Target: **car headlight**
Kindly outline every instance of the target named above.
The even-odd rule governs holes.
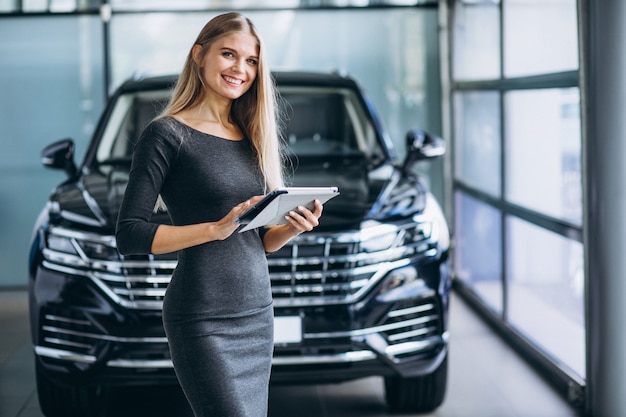
[[[365,252],[376,252],[388,249],[396,245],[398,237],[398,227],[390,224],[382,224],[375,221],[367,221],[362,223],[360,235],[361,249]]]
[[[47,240],[47,247],[52,250],[69,254],[78,255],[76,249],[73,244],[71,239],[67,237],[51,234],[49,234]]]
[[[432,229],[429,234],[433,239],[437,241],[438,245],[441,250],[448,250],[450,243],[450,237],[446,219],[440,206],[432,194],[429,193],[426,198],[426,202],[423,214],[424,218],[429,219]]]
[[[71,255],[81,258],[84,262],[95,261],[116,261],[120,259],[119,254],[114,244],[113,237],[95,235],[62,228],[52,228],[47,235],[46,243],[47,249],[53,251]]]
[[[115,260],[120,259],[116,248],[110,246],[104,243],[99,242],[87,241],[76,241],[80,246],[87,257],[91,259],[106,260]]]

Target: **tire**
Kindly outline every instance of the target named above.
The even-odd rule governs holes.
[[[396,413],[424,413],[431,412],[442,404],[445,396],[447,385],[447,362],[448,360],[447,355],[440,365],[433,373],[424,376],[407,378],[395,377],[385,377],[385,396],[387,404],[391,412]]]
[[[38,359],[35,359],[37,391],[41,410],[46,417],[98,417],[99,394],[99,390],[96,386],[76,384],[63,384],[55,381],[48,377]]]

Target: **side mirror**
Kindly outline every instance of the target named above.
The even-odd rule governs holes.
[[[73,140],[68,138],[53,143],[45,147],[41,153],[41,163],[46,167],[54,169],[61,169],[65,171],[69,177],[74,177],[77,173],[77,168],[74,162],[74,144]]]
[[[405,172],[408,172],[416,162],[421,160],[430,159],[444,155],[445,151],[445,143],[443,139],[420,130],[410,130],[406,136],[406,147],[407,153],[402,167]]]

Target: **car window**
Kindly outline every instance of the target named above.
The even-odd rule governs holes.
[[[284,125],[282,133],[292,153],[301,156],[348,156],[358,154],[370,157],[378,148],[374,130],[361,105],[354,93],[349,90],[337,89],[290,87],[281,88],[281,98],[279,102]]]
[[[108,121],[97,151],[97,160],[102,165],[130,163],[134,147],[143,130],[154,117],[161,112],[167,103],[169,91],[162,90],[160,91],[140,92],[125,94],[119,97]]]

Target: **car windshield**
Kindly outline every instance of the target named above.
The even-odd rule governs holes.
[[[379,156],[380,150],[373,126],[356,95],[351,90],[334,88],[290,87],[283,87],[281,91],[280,107],[285,124],[283,134],[291,152],[299,156],[343,156],[362,155],[370,158]]]
[[[282,121],[282,135],[288,147],[287,154],[301,158],[320,156],[331,157],[359,157],[372,161],[379,161],[385,158],[374,128],[358,96],[352,90],[339,88],[297,87],[280,87],[279,109]],[[133,149],[143,129],[166,106],[169,90],[159,90],[128,93],[120,96],[116,103],[99,144],[96,155],[97,162],[104,171],[107,166],[129,164]]]

